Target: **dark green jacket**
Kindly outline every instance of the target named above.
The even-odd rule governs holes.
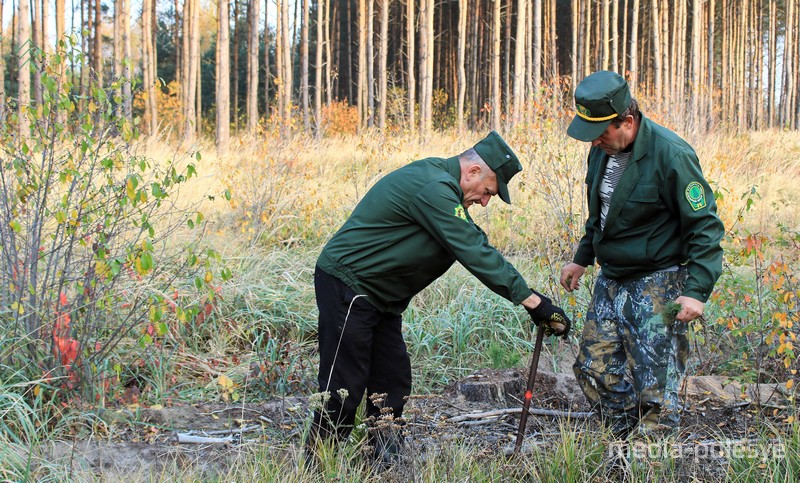
[[[321,269],[338,278],[358,293],[366,295],[371,304],[379,310],[399,314],[405,310],[412,297],[444,273],[457,260],[491,290],[517,304],[532,294],[521,274],[488,242],[487,236],[473,221],[462,205],[463,193],[459,185],[460,169],[458,157],[446,158],[429,158],[413,162],[385,176],[372,187],[358,204],[350,217],[324,248],[317,262]]]
[[[585,227],[585,232],[573,261],[582,266],[592,265],[596,258],[604,275],[612,279],[623,281],[631,280],[677,264],[686,264],[689,274],[682,294],[706,302],[722,270],[722,251],[720,244],[725,229],[717,215],[713,192],[704,177],[695,151],[675,133],[643,117],[632,148],[632,156],[613,194],[604,229],[600,230],[600,208],[599,187],[608,157],[599,147],[593,147],[589,153],[586,179],[589,214]]]

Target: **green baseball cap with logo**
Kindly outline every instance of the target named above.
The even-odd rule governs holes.
[[[496,131],[491,131],[485,138],[476,144],[473,148],[483,160],[493,171],[496,175],[498,184],[498,196],[505,202],[510,204],[510,198],[507,184],[513,176],[522,170],[522,165],[514,152]]]
[[[575,89],[575,106],[576,114],[566,131],[569,136],[581,141],[590,142],[598,138],[605,130],[614,118],[626,110],[631,104],[631,94],[626,80],[619,74],[609,71],[598,71],[584,78]]]

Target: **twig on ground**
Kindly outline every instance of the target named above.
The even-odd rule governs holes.
[[[452,417],[447,420],[449,422],[459,422],[478,419],[496,418],[504,415],[517,414],[522,413],[522,408],[508,408],[478,413],[474,413]],[[538,416],[565,417],[576,419],[585,419],[593,416],[595,412],[577,412],[553,410],[534,408],[530,408],[528,413]]]
[[[223,438],[215,437],[206,437],[187,434],[181,433],[177,433],[177,442],[180,444],[229,444],[233,442],[233,435],[229,435]]]

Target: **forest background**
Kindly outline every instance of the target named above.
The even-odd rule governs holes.
[[[475,208],[474,217],[527,278],[567,308],[577,324],[570,346],[549,343],[553,353],[569,358],[581,328],[593,278],[576,294],[561,293],[555,276],[574,251],[585,217],[584,164],[587,146],[565,137],[575,83],[595,70],[610,69],[625,74],[646,115],[678,132],[696,148],[727,228],[725,269],[703,320],[695,324],[693,372],[780,385],[793,401],[797,362],[797,261],[800,257],[800,76],[800,14],[797,0],[368,1],[158,2],[79,2],[2,1],[2,149],[0,223],[0,451],[2,476],[13,480],[64,475],[48,461],[46,441],[110,433],[102,410],[214,400],[229,403],[311,394],[314,390],[316,312],[311,272],[318,251],[378,177],[416,158],[460,153],[492,129],[501,131],[525,165],[512,190],[513,205]],[[532,349],[525,316],[456,267],[416,298],[404,321],[414,364],[416,393],[435,392],[480,367],[517,367]],[[778,432],[797,457],[800,434],[792,406],[778,415],[789,430]],[[767,466],[772,475],[794,475],[798,458]]]

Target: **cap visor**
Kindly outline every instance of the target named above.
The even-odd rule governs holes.
[[[577,116],[575,116],[567,129],[567,134],[571,137],[584,142],[591,142],[600,137],[612,121],[588,122]]]
[[[508,204],[511,204],[510,199],[508,188],[506,184],[501,182],[498,179],[498,196],[499,196],[501,200]]]

